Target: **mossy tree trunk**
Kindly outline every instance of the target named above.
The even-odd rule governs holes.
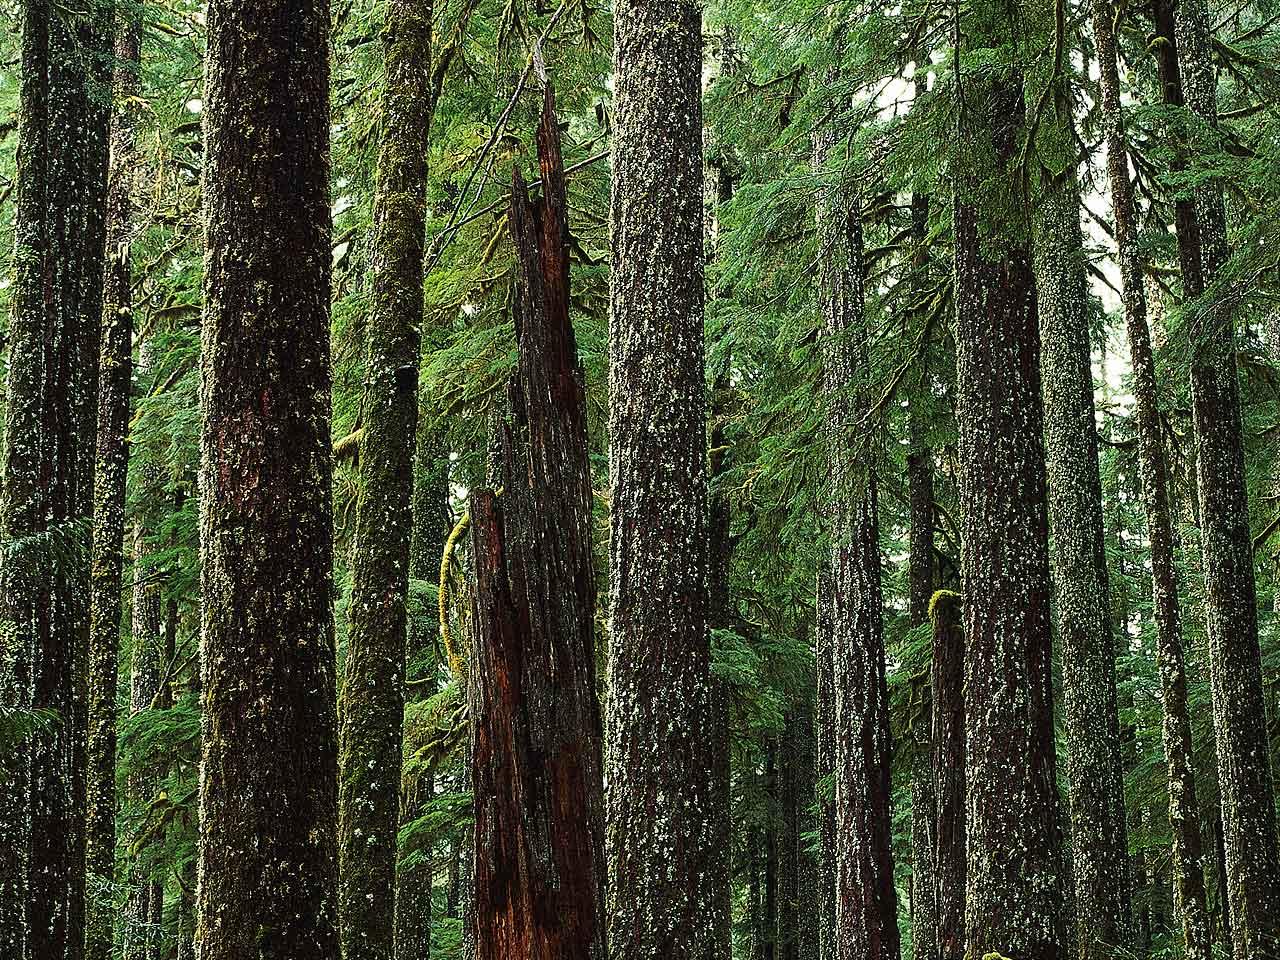
[[[931,687],[932,693],[931,773],[936,804],[935,849],[934,861],[937,917],[936,957],[940,960],[963,960],[965,945],[966,845],[965,737],[964,660],[965,654],[960,597],[949,591],[938,591],[931,600],[929,613],[932,629]]]
[[[1196,469],[1205,583],[1209,662],[1235,960],[1272,957],[1280,943],[1280,857],[1259,642],[1254,562],[1249,519],[1234,329],[1228,317],[1201,314],[1192,319],[1190,371],[1192,419],[1196,440]],[[1210,52],[1213,40],[1207,12],[1200,0],[1185,0],[1176,6],[1169,0],[1159,0],[1155,5],[1158,66],[1165,105],[1189,108],[1198,123],[1213,129],[1217,123],[1216,78]],[[1226,219],[1221,187],[1209,182],[1175,204],[1176,226],[1184,296],[1189,302],[1201,296],[1216,277],[1227,256]],[[1174,168],[1184,168],[1186,151],[1207,148],[1197,135],[1175,155]]]
[[[989,953],[1052,960],[1065,956],[1061,836],[1055,770],[1045,468],[1035,291],[1027,243],[1017,223],[1001,222],[998,240],[973,204],[984,188],[1018,190],[1018,178],[1013,162],[1023,111],[1021,82],[1004,79],[965,86],[970,105],[958,136],[985,163],[997,185],[963,171],[956,185],[955,242],[958,455],[961,471],[962,565],[966,709],[966,954],[979,958]]]
[[[1114,23],[1115,5],[1109,0],[1092,0],[1092,19],[1098,60],[1102,118],[1107,150],[1107,165],[1123,299],[1123,311],[1131,365],[1142,501],[1146,517],[1152,576],[1152,602],[1163,710],[1162,734],[1168,782],[1172,871],[1184,946],[1188,960],[1207,960],[1211,950],[1203,866],[1203,844],[1193,764],[1193,745],[1187,699],[1187,689],[1168,463],[1162,437],[1155,363],[1149,328],[1143,262],[1138,246],[1138,223],[1129,171]]]
[[[815,787],[814,771],[813,712],[811,702],[803,701],[787,714],[784,732],[781,737],[778,799],[779,807],[777,908],[777,960],[816,960],[816,940],[817,914],[814,894],[815,864],[809,853],[806,835],[812,831],[811,814]]]
[[[499,427],[496,474],[504,492],[478,491],[471,499],[473,557],[476,567],[474,670],[471,680],[472,770],[475,805],[475,927],[477,960],[605,960],[606,951],[602,728],[595,673],[595,589],[591,546],[592,490],[587,448],[585,382],[570,318],[567,193],[552,91],[548,85],[537,136],[543,188],[540,204],[532,204],[517,167],[508,222],[516,253],[514,323],[521,359],[508,391],[513,418]]]
[[[382,35],[384,74],[381,102],[381,137],[375,193],[370,310],[367,327],[367,365],[364,392],[365,422],[360,451],[348,639],[339,704],[339,917],[343,960],[390,960],[394,953],[397,832],[399,826],[406,640],[406,603],[412,520],[413,464],[418,408],[417,393],[422,321],[427,159],[432,93],[431,63],[432,0],[386,0]]]
[[[704,734],[712,714],[707,585],[706,389],[704,379],[701,64],[701,15],[697,3],[640,1],[615,10],[610,344],[611,616],[607,830],[609,857],[609,945],[614,960],[696,960],[712,953],[715,932],[706,915],[715,873],[715,803],[711,780],[717,739]]]
[[[141,520],[134,525],[132,541],[133,575],[130,634],[131,650],[129,711],[131,716],[159,706],[166,668],[161,570],[150,557],[151,546],[147,541],[145,524]],[[154,960],[157,944],[156,932],[152,927],[152,904],[156,897],[157,883],[144,860],[146,845],[137,842],[130,842],[131,857],[126,866],[126,897],[122,919],[122,960]],[[125,782],[125,804],[140,824],[146,823],[148,810],[155,799],[160,779],[150,757],[134,757],[134,770]],[[162,486],[158,463],[144,462],[138,472],[141,489],[159,496]],[[150,368],[152,350],[145,343],[140,351],[139,366],[144,372]]]
[[[129,453],[128,436],[132,377],[133,321],[130,248],[134,230],[132,197],[139,162],[134,147],[140,32],[136,19],[122,11],[116,37],[115,105],[111,129],[101,353],[99,367],[99,396],[94,530],[91,575],[92,602],[88,689],[88,783],[86,817],[86,960],[109,960],[113,948],[116,791],[116,698],[122,611],[121,599],[125,524],[125,500]]]
[[[1111,620],[1093,386],[1085,251],[1080,220],[1082,205],[1074,161],[1059,173],[1043,168],[1032,212],[1034,259],[1040,332],[1046,466],[1050,503],[1050,555],[1053,584],[1053,613],[1062,655],[1068,786],[1078,949],[1081,960],[1101,960],[1131,946],[1131,896],[1115,672],[1115,646]],[[1064,79],[1055,82],[1050,98],[1056,121],[1048,126],[1068,157],[1075,151],[1071,98]]]
[[[214,0],[209,5],[204,107],[206,252],[202,343],[201,664],[203,699],[197,937],[201,960],[330,960],[337,956],[337,769],[333,619],[330,390],[329,11],[326,0]]]
[[[826,406],[824,428],[830,489],[831,533],[830,564],[830,623],[833,666],[836,895],[836,956],[840,959],[896,960],[900,950],[891,843],[888,705],[882,620],[881,566],[875,478],[863,452],[856,449],[860,418],[869,410],[861,213],[857,192],[850,194],[831,184],[837,137],[829,124],[814,133],[813,161],[823,180],[816,202],[819,261],[823,392]]]
[[[816,577],[815,598],[815,637],[816,683],[814,729],[816,777],[820,786],[815,798],[818,812],[817,944],[818,960],[835,960],[835,812],[834,797],[828,783],[834,769],[835,726],[834,721],[833,678],[834,666],[832,642],[830,591],[831,567],[820,558]]]
[[[937,960],[938,929],[936,860],[937,846],[937,805],[932,766],[932,690],[925,683],[921,706],[914,718],[911,784],[912,896],[912,947],[915,960]],[[909,624],[916,629],[929,622],[929,606],[936,584],[933,455],[928,445],[921,401],[912,401],[908,410],[908,441],[907,470],[909,525],[908,583]],[[928,195],[917,193],[911,198],[911,238],[917,249],[915,264],[918,269],[924,264],[929,205]],[[931,387],[926,364],[915,382],[921,397]],[[917,79],[916,96],[922,95],[921,81]]]
[[[89,539],[93,505],[99,328],[102,310],[102,265],[112,16],[109,4],[98,2],[70,12],[40,0],[22,4],[21,73],[12,324],[8,334],[8,372],[0,535],[7,545],[0,573],[0,692],[9,708],[45,711],[52,719],[3,760],[0,781],[0,954],[75,960],[83,955],[85,902],[86,680],[89,622]]]

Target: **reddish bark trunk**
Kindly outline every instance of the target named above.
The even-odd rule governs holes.
[[[476,579],[476,651],[471,696],[473,776],[476,806],[475,885],[476,960],[602,960],[605,956],[602,756],[602,724],[595,691],[594,614],[596,597],[590,541],[591,493],[586,444],[584,384],[569,315],[566,191],[552,96],[548,88],[538,139],[544,197],[534,205],[517,170],[514,178],[510,228],[517,255],[515,325],[520,351],[519,367],[509,389],[513,419],[499,427],[497,469],[504,492],[477,491],[471,502]]]

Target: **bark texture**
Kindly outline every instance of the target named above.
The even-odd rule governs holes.
[[[776,957],[780,960],[816,960],[816,934],[817,916],[815,894],[816,865],[809,852],[807,836],[815,825],[810,814],[814,795],[814,753],[812,704],[806,701],[789,714],[780,744],[778,861]]]
[[[1079,955],[1084,960],[1099,960],[1131,946],[1131,900],[1123,771],[1117,707],[1114,640],[1110,611],[1087,308],[1088,288],[1080,214],[1082,198],[1073,166],[1056,177],[1045,171],[1043,191],[1034,210],[1034,263],[1040,331],[1047,482],[1050,495],[1050,555],[1053,580],[1053,613],[1062,654],[1068,783]],[[1060,116],[1069,117],[1070,101],[1060,94],[1057,107]]]
[[[1190,379],[1209,644],[1209,659],[1234,955],[1237,960],[1272,957],[1280,947],[1280,857],[1259,643],[1255,576],[1249,519],[1234,329],[1229,320],[1211,313],[1195,317],[1191,331]],[[1207,13],[1200,0],[1184,0],[1175,10],[1171,0],[1157,0],[1156,9],[1157,54],[1164,101],[1170,106],[1190,108],[1198,125],[1212,130],[1217,124],[1216,79],[1210,53],[1212,36]],[[1201,297],[1227,257],[1225,210],[1220,186],[1210,182],[1176,204],[1176,224],[1184,295],[1189,301]],[[1188,146],[1204,149],[1205,136],[1196,134]]]
[[[480,490],[471,499],[473,557],[476,565],[475,670],[471,683],[472,771],[475,802],[475,924],[477,960],[605,960],[602,722],[595,687],[594,615],[596,599],[591,546],[592,495],[587,447],[584,379],[570,319],[567,195],[552,91],[548,86],[537,138],[544,193],[538,205],[531,203],[519,170],[515,170],[509,223],[516,254],[514,319],[521,360],[509,390],[512,419],[500,427],[497,471],[503,494]]]
[[[88,689],[88,784],[86,812],[86,960],[109,960],[113,946],[117,739],[116,700],[122,608],[121,598],[125,524],[125,501],[129,453],[128,435],[132,370],[133,323],[130,248],[134,231],[133,194],[138,162],[134,147],[140,33],[136,19],[122,14],[116,38],[115,106],[112,118],[108,188],[101,354],[99,365],[99,393],[94,530],[91,569],[91,622]]]
[[[966,770],[964,670],[965,653],[960,596],[950,591],[938,591],[931,600],[929,614],[932,625],[931,685],[933,694],[931,773],[936,801],[935,889],[937,917],[936,957],[940,960],[963,960],[965,947],[966,838],[965,778]]]
[[[911,790],[912,808],[911,822],[913,870],[912,937],[913,957],[917,960],[936,960],[938,953],[938,914],[936,865],[938,812],[932,765],[932,683],[924,685],[919,709],[913,719],[913,748]],[[925,427],[916,403],[909,408],[907,474],[909,510],[909,624],[916,629],[929,621],[929,608],[936,581],[934,554],[934,493],[932,456],[925,442]],[[919,194],[912,198],[913,241],[920,245],[924,241],[928,209],[928,198]],[[927,375],[920,376],[917,386],[922,392],[928,388]]]
[[[964,551],[961,571],[965,638],[967,841],[966,953],[977,958],[995,951],[1014,960],[1053,960],[1065,956],[1061,842],[1055,774],[1045,470],[1035,291],[1027,245],[1004,223],[1009,240],[998,244],[980,227],[978,211],[962,198],[955,208],[955,258],[958,451]],[[1019,183],[1013,163],[1023,110],[1020,82],[1000,80],[972,89],[973,102],[959,136],[990,143],[996,165],[993,176],[1016,191]],[[971,184],[957,183],[958,198],[971,193]]]
[[[875,476],[855,446],[861,419],[871,407],[866,383],[867,345],[864,310],[863,242],[858,197],[824,185],[816,201],[822,329],[822,374],[826,411],[824,427],[831,501],[830,624],[833,662],[836,895],[836,958],[845,959],[896,960],[900,950],[891,845],[890,802],[890,754]],[[836,143],[832,129],[824,127],[814,134],[814,167],[824,169]]]
[[[834,771],[835,732],[833,688],[834,665],[832,643],[830,588],[831,571],[829,565],[820,559],[816,578],[815,637],[816,680],[815,727],[814,731],[816,771],[818,782],[817,796],[819,853],[817,887],[817,949],[819,960],[835,960],[835,933],[836,873],[835,844],[836,830],[834,797],[830,781]]]
[[[93,508],[99,328],[102,309],[102,267],[112,15],[109,3],[65,10],[43,0],[22,3],[21,72],[12,320],[8,332],[8,372],[0,536],[6,545],[0,575],[0,695],[11,710],[38,710],[48,721],[0,764],[0,955],[77,959],[83,955],[85,897],[86,681],[89,623],[89,545]]]
[[[1152,575],[1152,604],[1157,640],[1157,661],[1163,704],[1162,736],[1168,782],[1173,884],[1187,960],[1207,960],[1210,954],[1210,938],[1203,867],[1203,844],[1193,765],[1193,744],[1187,701],[1187,690],[1168,464],[1162,438],[1155,362],[1149,329],[1143,264],[1138,245],[1138,228],[1124,124],[1114,22],[1115,6],[1110,0],[1092,0],[1092,18],[1099,69],[1100,98],[1116,244],[1121,277],[1125,326],[1129,347],[1143,508],[1146,516]]]
[[[328,4],[322,0],[214,0],[209,4],[204,107],[206,162],[204,188],[206,247],[202,344],[202,437],[201,516],[203,720],[196,944],[200,960],[330,960],[337,956],[336,889],[337,767],[333,620],[329,315],[330,273]]]
[[[615,10],[610,343],[611,614],[607,839],[609,855],[609,944],[615,960],[700,960],[711,952],[716,932],[707,915],[715,861],[715,805],[711,781],[716,739],[705,734],[712,712],[707,597],[706,389],[704,384],[701,99],[701,16],[696,2],[642,0]]]
[[[387,0],[382,35],[384,75],[381,99],[381,134],[376,187],[364,402],[365,420],[360,451],[348,639],[339,707],[339,921],[343,960],[390,960],[394,953],[397,832],[399,826],[409,552],[412,529],[413,462],[418,412],[418,377],[423,309],[425,202],[432,89],[431,62],[432,0]]]

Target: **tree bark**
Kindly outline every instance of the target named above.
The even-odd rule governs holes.
[[[49,721],[2,761],[0,781],[0,954],[77,960],[83,955],[85,898],[86,684],[89,620],[89,540],[93,509],[99,327],[102,309],[102,270],[108,101],[100,92],[110,88],[111,8],[105,3],[71,11],[37,0],[23,3],[13,301],[9,354],[0,535],[7,546],[0,574],[0,621],[4,626],[0,660],[0,692],[7,708],[39,712]]]
[[[836,886],[835,841],[836,829],[834,796],[829,784],[834,772],[835,733],[833,687],[834,664],[832,642],[830,589],[831,567],[820,557],[816,576],[815,635],[816,684],[815,725],[814,729],[816,774],[819,785],[817,793],[819,850],[818,873],[817,949],[819,960],[835,960],[835,892]]]
[[[704,735],[712,710],[708,635],[706,437],[703,322],[701,20],[698,5],[688,0],[665,4],[645,1],[615,10],[610,358],[611,615],[607,840],[610,860],[609,941],[614,960],[697,960],[710,954],[715,933],[704,914],[713,895],[716,807],[712,790],[715,738]]]
[[[920,712],[915,716],[911,782],[913,883],[912,933],[913,960],[938,960],[938,916],[936,863],[937,841],[937,804],[932,765],[932,684],[924,688]],[[932,456],[925,440],[925,426],[917,403],[911,402],[908,411],[908,436],[907,474],[909,509],[909,624],[916,629],[929,621],[929,607],[936,583],[936,566],[934,560],[934,493]],[[920,193],[912,196],[912,241],[923,246],[927,227],[928,197]],[[928,374],[921,373],[916,386],[922,392],[928,389]]]
[[[91,624],[88,690],[88,742],[89,781],[86,812],[86,960],[109,960],[113,948],[117,739],[116,700],[122,608],[121,597],[129,446],[128,439],[132,368],[133,326],[130,247],[134,231],[132,198],[138,161],[134,148],[135,99],[138,94],[139,28],[135,18],[122,12],[116,34],[115,106],[112,118],[107,206],[106,243],[95,487],[95,521],[91,567]]]
[[[1256,588],[1245,476],[1243,436],[1233,328],[1228,319],[1200,314],[1192,321],[1190,377],[1209,642],[1209,660],[1235,959],[1244,960],[1273,956],[1280,942],[1280,857],[1259,643]],[[1176,12],[1172,0],[1157,0],[1155,12],[1159,72],[1165,105],[1190,108],[1201,123],[1213,128],[1217,122],[1216,80],[1209,52],[1212,36],[1201,0],[1183,0]],[[1184,296],[1191,302],[1203,295],[1227,257],[1225,213],[1220,185],[1209,183],[1197,189],[1195,198],[1176,201],[1176,223]],[[1185,166],[1184,152],[1178,152],[1174,167]],[[1201,150],[1205,145],[1196,137],[1189,146]]]
[[[1102,960],[1131,947],[1131,894],[1115,674],[1115,649],[1110,610],[1087,307],[1088,289],[1082,231],[1079,185],[1074,164],[1058,176],[1042,171],[1043,188],[1033,211],[1034,263],[1040,331],[1047,482],[1050,492],[1050,554],[1053,583],[1053,612],[1062,653],[1068,784],[1079,956],[1084,960]],[[1059,117],[1070,117],[1071,101],[1060,89],[1056,107]],[[1071,137],[1069,120],[1062,120],[1063,137]]]
[[[133,529],[133,577],[131,623],[130,716],[159,705],[160,688],[166,667],[162,612],[162,587],[159,568],[149,559],[143,524],[139,521]],[[140,858],[144,848],[135,841],[129,845],[133,852],[127,871],[127,896],[123,914],[122,955],[125,960],[152,960],[155,936],[151,926],[151,906],[155,882]],[[138,757],[125,786],[127,807],[136,812],[143,825],[160,783],[150,757]],[[143,463],[138,473],[144,491],[159,495],[161,483],[158,464]],[[144,372],[149,369],[151,351],[145,342],[140,352],[139,366]]]
[[[594,615],[596,598],[591,549],[592,490],[587,446],[584,378],[570,321],[567,195],[552,91],[548,85],[537,139],[544,193],[539,205],[531,203],[517,167],[514,176],[509,224],[517,261],[513,305],[520,360],[509,390],[512,419],[500,426],[498,474],[504,492],[479,491],[471,499],[473,557],[476,565],[476,664],[471,687],[472,767],[475,802],[475,929],[478,960],[603,960],[605,955],[602,725],[595,687]]]
[[[209,6],[206,67],[204,212],[206,228],[202,378],[201,576],[203,720],[197,920],[200,960],[330,960],[337,955],[337,769],[333,619],[329,315],[330,273],[328,4],[323,0],[212,0]]]
[[[364,405],[365,417],[358,469],[360,490],[356,510],[348,641],[339,704],[339,925],[343,960],[392,960],[395,942],[395,879],[403,727],[408,571],[412,525],[413,461],[418,412],[418,377],[421,343],[427,162],[432,93],[431,56],[432,0],[387,0],[382,38],[384,76],[381,103],[381,134],[376,187]]]
[[[1025,243],[1014,230],[995,247],[979,227],[978,210],[963,198],[955,209],[955,259],[958,447],[963,524],[962,597],[965,643],[967,831],[966,840],[966,954],[978,958],[995,951],[1007,957],[1057,960],[1065,955],[1061,842],[1055,769],[1044,446],[1034,280]],[[1016,192],[1018,183],[1013,161],[1023,109],[1021,83],[1001,79],[966,93],[976,98],[960,139],[992,143],[996,178]],[[972,184],[962,179],[956,186],[957,198],[973,196]]]
[[[964,674],[965,653],[960,596],[949,591],[937,591],[931,601],[929,614],[932,625],[931,685],[933,694],[931,771],[937,807],[935,856],[937,927],[936,955],[939,960],[963,960],[965,945],[966,847],[965,779],[966,770]]]
[[[1092,16],[1099,67],[1101,105],[1126,331],[1129,344],[1143,507],[1146,516],[1152,574],[1152,602],[1157,642],[1157,661],[1163,704],[1162,734],[1168,782],[1171,853],[1175,895],[1187,960],[1206,960],[1211,955],[1203,865],[1203,845],[1193,765],[1193,745],[1189,715],[1168,465],[1162,438],[1155,363],[1148,323],[1143,261],[1138,246],[1138,231],[1121,102],[1114,20],[1115,8],[1111,0],[1093,0]]]
[[[861,221],[858,197],[841,196],[824,186],[816,200],[819,243],[819,285],[822,316],[822,372],[826,411],[824,427],[831,500],[831,596],[830,623],[833,661],[836,893],[836,956],[840,959],[896,960],[900,950],[891,844],[890,805],[890,756],[875,476],[867,464],[859,462],[855,444],[860,419],[869,409]],[[824,170],[836,144],[834,132],[827,126],[814,133],[813,166]]]
[[[816,960],[816,946],[813,935],[816,931],[817,915],[813,889],[815,872],[806,837],[813,826],[809,812],[814,798],[814,769],[813,714],[811,702],[804,701],[788,714],[782,745],[779,795],[780,815],[777,910],[777,960]]]

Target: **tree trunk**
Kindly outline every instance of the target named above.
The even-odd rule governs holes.
[[[518,261],[513,306],[520,361],[509,389],[512,420],[500,426],[498,476],[504,493],[478,492],[471,499],[473,557],[476,565],[476,659],[472,690],[472,767],[476,816],[475,876],[477,960],[605,960],[602,728],[595,687],[594,616],[596,598],[591,549],[592,491],[586,432],[585,383],[570,319],[567,195],[552,91],[548,85],[537,139],[544,194],[538,206],[531,203],[517,167],[508,222]]]
[[[813,894],[814,865],[808,851],[806,835],[811,829],[809,812],[814,795],[813,714],[811,702],[802,702],[788,716],[782,743],[779,799],[780,815],[777,910],[777,960],[815,960],[815,945],[813,940],[817,919]]]
[[[1057,960],[1065,955],[1061,842],[1055,769],[1045,471],[1035,290],[1027,249],[1017,234],[993,249],[980,231],[976,207],[961,199],[955,209],[955,259],[958,446],[963,523],[962,586],[965,645],[967,831],[966,836],[966,953],[977,958],[996,951],[1007,957]],[[1013,158],[1023,107],[1021,82],[1001,80],[972,92],[977,99],[960,139],[993,141],[996,175],[1018,190]],[[971,183],[957,182],[957,197],[972,196]]]
[[[322,0],[277,2],[212,0],[209,6],[204,108],[206,253],[204,284],[201,513],[203,738],[200,792],[201,830],[197,908],[200,960],[330,960],[337,955],[337,769],[333,619],[329,315],[330,273],[328,4]]]
[[[1047,482],[1052,495],[1049,513],[1054,616],[1062,654],[1068,785],[1079,956],[1084,960],[1102,960],[1131,947],[1131,894],[1116,689],[1114,638],[1111,625],[1088,319],[1088,288],[1080,216],[1080,190],[1074,166],[1055,177],[1043,171],[1043,190],[1033,211],[1035,272],[1040,331]],[[1071,102],[1059,86],[1056,109],[1060,117],[1070,117]]]
[[[1092,17],[1100,70],[1101,105],[1127,336],[1129,342],[1143,508],[1146,516],[1152,574],[1152,600],[1163,708],[1162,734],[1168,781],[1172,871],[1187,960],[1207,960],[1210,953],[1199,808],[1192,762],[1193,745],[1188,708],[1168,464],[1162,438],[1155,364],[1148,324],[1143,262],[1138,246],[1138,231],[1123,120],[1114,23],[1115,8],[1111,0],[1093,0]]]
[[[113,951],[117,735],[116,716],[126,493],[129,451],[128,437],[132,370],[133,327],[130,246],[134,230],[132,197],[138,160],[134,150],[135,99],[138,94],[139,24],[129,13],[121,13],[116,39],[115,108],[112,120],[107,208],[106,243],[95,487],[95,522],[91,571],[91,624],[88,691],[88,751],[89,781],[86,812],[86,865],[87,883],[85,960],[109,960]]]
[[[77,960],[82,956],[85,901],[86,679],[89,614],[89,539],[93,505],[99,327],[101,319],[106,147],[109,107],[100,90],[110,88],[111,10],[106,4],[69,12],[41,0],[26,0],[23,6],[18,117],[21,161],[18,165],[12,320],[8,332],[8,377],[0,534],[7,546],[0,574],[0,620],[6,627],[0,655],[0,692],[7,708],[38,711],[50,721],[4,759],[0,777],[0,954]]]
[[[824,427],[831,500],[831,621],[833,661],[836,893],[836,943],[838,960],[896,960],[900,950],[892,860],[890,814],[890,755],[875,477],[855,448],[859,422],[871,404],[867,387],[867,339],[864,314],[861,211],[857,196],[840,196],[824,185],[816,201],[822,331],[823,388],[827,410]],[[824,171],[837,141],[829,126],[814,133],[813,167]]]
[[[965,777],[966,766],[964,677],[965,653],[960,597],[951,591],[937,591],[931,600],[932,644],[931,685],[933,694],[931,771],[937,808],[935,858],[937,926],[936,956],[941,960],[963,960],[965,945],[966,850]]]
[[[780,828],[779,805],[779,774],[778,765],[779,741],[776,736],[768,736],[765,743],[765,767],[764,772],[765,806],[762,851],[763,856],[761,917],[760,928],[763,960],[777,960],[779,851]]]
[[[1252,960],[1273,954],[1280,939],[1280,855],[1262,679],[1251,534],[1249,525],[1242,426],[1233,329],[1229,321],[1215,316],[1197,316],[1191,330],[1190,379],[1204,567],[1210,672],[1235,960]],[[1182,0],[1176,25],[1172,0],[1156,0],[1157,61],[1165,104],[1176,107],[1186,105],[1204,124],[1217,125],[1216,80],[1209,52],[1212,36],[1201,0]],[[1220,185],[1208,184],[1198,189],[1194,201],[1183,198],[1176,202],[1176,224],[1184,294],[1188,301],[1201,297],[1226,259],[1225,213]],[[1186,166],[1180,152],[1174,167]]]
[[[913,885],[912,936],[914,960],[938,960],[938,931],[936,858],[937,844],[937,806],[932,765],[932,696],[929,684],[924,686],[920,711],[914,718],[914,737],[911,778]],[[934,553],[933,459],[925,441],[925,427],[917,403],[912,403],[908,410],[908,440],[907,473],[910,535],[908,567],[909,581],[909,624],[915,629],[928,622],[930,601],[936,584]],[[913,242],[922,246],[927,226],[928,197],[919,193],[912,198]],[[928,376],[922,373],[917,385],[922,392],[928,389]]]
[[[133,529],[133,572],[131,634],[130,715],[159,706],[160,687],[166,670],[164,630],[162,618],[162,588],[159,568],[147,557],[149,550],[140,521]],[[147,846],[141,842],[146,834],[141,833],[129,843],[132,855],[127,871],[127,897],[124,908],[122,944],[124,960],[152,960],[154,933],[151,927],[151,906],[154,882],[150,871],[140,859]],[[135,757],[134,770],[126,782],[126,806],[135,813],[140,831],[147,831],[159,781],[151,757]],[[143,463],[139,472],[142,488],[149,493],[160,494],[161,480],[156,463]],[[149,345],[144,343],[140,351],[139,368],[147,373],[151,362]]]
[[[816,693],[815,726],[814,731],[816,771],[819,788],[817,792],[819,852],[818,872],[817,949],[819,960],[836,960],[836,923],[835,806],[830,780],[834,772],[835,729],[833,687],[834,658],[832,648],[830,566],[820,557],[816,579],[815,635]]]
[[[711,783],[717,741],[704,733],[712,715],[707,598],[706,390],[704,380],[701,103],[701,17],[697,3],[681,0],[671,4],[643,2],[615,10],[610,346],[611,614],[608,775],[609,941],[613,960],[696,960],[711,954],[716,933],[706,916],[715,874],[715,805]]]
[[[430,72],[432,0],[387,0],[382,38],[384,73],[374,224],[367,364],[352,568],[349,632],[339,704],[339,923],[343,960],[390,960],[394,953],[397,840],[403,725],[408,575],[423,298],[425,204],[432,76]]]

